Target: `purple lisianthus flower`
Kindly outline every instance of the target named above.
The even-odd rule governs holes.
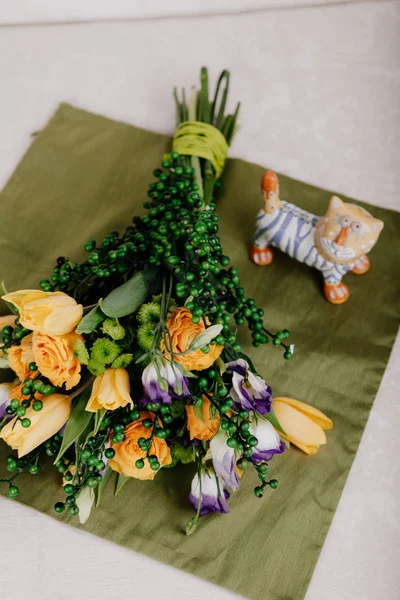
[[[273,456],[273,455],[282,453],[286,448],[285,442],[283,442],[271,423],[259,417],[257,420],[253,420],[250,424],[250,433],[256,437],[258,441],[258,443],[253,452],[252,459],[257,463],[269,461]]]
[[[239,488],[239,478],[236,466],[235,450],[227,446],[227,441],[228,437],[226,433],[220,429],[210,442],[210,447],[213,465],[216,473],[223,481],[225,485],[235,491]]]
[[[157,358],[144,369],[142,376],[142,381],[145,394],[150,401],[156,403],[170,404],[173,398],[189,396],[188,380],[177,365],[161,358]]]
[[[0,384],[0,419],[2,419],[6,414],[6,409],[10,403],[9,394],[12,388],[12,384],[4,383],[5,384]]]
[[[227,501],[229,497],[229,493],[226,489],[223,481],[212,469],[206,471],[202,469],[200,476],[196,474],[192,481],[191,491],[189,495],[189,500],[195,510],[198,511],[199,501],[201,507],[200,512],[200,516],[213,512],[224,513],[230,512]]]
[[[242,408],[247,411],[256,410],[258,413],[263,414],[270,412],[272,403],[272,391],[270,386],[260,377],[250,371],[248,363],[244,359],[240,359],[226,364],[226,373],[232,373],[232,386],[230,395],[234,402],[234,406],[237,411]]]

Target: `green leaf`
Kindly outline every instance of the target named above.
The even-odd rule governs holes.
[[[262,415],[259,415],[259,417],[270,422],[273,426],[276,429],[285,435],[286,435],[286,433],[280,424],[277,417],[275,412],[272,406],[270,412]]]
[[[209,410],[210,416],[210,417],[213,421],[216,418],[218,411],[215,405],[211,403],[210,404]]]
[[[104,416],[107,411],[107,409],[99,409],[95,414],[94,423],[94,427],[93,431],[91,435],[95,436],[97,434],[102,422]]]
[[[226,369],[226,367],[224,362],[219,356],[218,358],[214,364],[216,368],[220,371],[221,376],[225,373]]]
[[[185,353],[192,352],[203,347],[207,345],[218,335],[219,335],[223,328],[222,324],[218,324],[207,328],[206,330],[195,337],[190,344],[188,349]]]
[[[90,516],[91,510],[95,499],[95,495],[94,490],[86,486],[80,493],[76,500],[76,504],[79,509],[79,514],[78,512],[79,520],[80,524],[84,524]]]
[[[196,531],[198,522],[198,518],[196,514],[192,519],[187,522],[185,531],[187,536],[191,535],[192,534]]]
[[[87,314],[83,318],[79,323],[75,331],[79,334],[86,333],[91,333],[105,320],[106,316],[98,305]]]
[[[115,496],[117,496],[120,491],[125,484],[130,478],[121,473],[122,474],[118,474],[117,479],[114,495]]]
[[[114,471],[108,466],[103,477],[96,490],[96,507],[98,507],[100,503],[101,499],[105,486],[106,486],[111,475]]]
[[[202,413],[202,407],[203,403],[202,399],[199,399],[194,406],[194,410],[196,417],[204,423],[205,422]]]
[[[57,456],[54,461],[55,464],[64,454],[72,444],[78,440],[78,439],[88,426],[93,417],[93,413],[87,412],[85,408],[91,392],[91,386],[88,386],[78,397],[76,401],[64,432],[64,434],[60,449]]]
[[[130,279],[125,283],[111,292],[108,296],[99,302],[102,312],[109,317],[118,318],[133,314],[145,302],[148,296],[148,292],[143,274],[142,272],[138,272]]]
[[[7,357],[0,357],[0,369],[9,368],[9,364],[8,359]]]

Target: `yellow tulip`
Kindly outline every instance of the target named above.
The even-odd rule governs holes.
[[[17,317],[17,315],[6,315],[0,317],[0,330],[7,326],[15,327],[15,321]]]
[[[118,408],[127,406],[128,403],[133,407],[133,402],[130,396],[130,388],[129,375],[125,369],[116,369],[108,368],[103,375],[97,376],[94,382],[91,395],[86,406],[87,412],[97,412],[99,409],[114,410]]]
[[[59,431],[67,421],[71,413],[71,401],[68,396],[60,394],[52,394],[43,399],[43,407],[41,411],[35,411],[31,406],[27,410],[24,418],[28,418],[32,422],[28,428],[24,428],[16,417],[5,425],[0,434],[0,438],[4,440],[10,447],[18,451],[18,457],[20,458],[26,455]]]
[[[9,293],[2,297],[5,301],[14,305],[19,311],[19,319],[22,326],[30,330],[35,331],[49,335],[64,335],[74,330],[76,326],[81,319],[83,314],[83,309],[82,305],[78,305],[73,298],[62,292],[45,292],[37,290],[20,290],[20,291]]]
[[[283,439],[293,444],[309,455],[316,453],[321,445],[327,444],[325,430],[333,428],[333,422],[319,410],[303,402],[291,398],[283,397],[274,399],[272,404],[279,422],[286,434],[279,433]]]

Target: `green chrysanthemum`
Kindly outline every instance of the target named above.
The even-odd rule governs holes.
[[[151,302],[143,305],[138,312],[137,317],[138,321],[143,324],[150,322],[154,323],[158,323],[160,319],[161,313],[161,309],[160,305],[156,302]]]
[[[98,376],[103,375],[106,369],[105,365],[98,361],[91,359],[88,362],[87,366],[89,370],[93,375]]]
[[[81,364],[87,365],[89,360],[89,354],[84,342],[82,339],[78,339],[74,344],[73,349],[74,355]]]
[[[91,349],[91,353],[90,357],[94,362],[99,363],[105,365],[110,364],[118,357],[121,352],[119,345],[114,341],[110,340],[106,338],[98,338],[94,343]]]
[[[128,354],[122,354],[117,357],[113,362],[111,366],[112,368],[117,369],[124,368],[124,369],[128,367],[128,365],[132,362],[133,358],[133,354],[130,354],[126,353]]]
[[[104,322],[102,326],[102,332],[109,336],[114,340],[122,340],[125,336],[125,330],[123,326],[118,322],[118,319],[107,318]]]
[[[147,351],[151,350],[154,338],[154,323],[148,322],[139,327],[137,333],[137,339],[140,346],[143,350]]]

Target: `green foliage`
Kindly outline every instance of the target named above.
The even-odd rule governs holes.
[[[111,340],[107,338],[98,338],[94,343],[91,348],[90,355],[91,361],[105,365],[111,364],[119,355],[121,352],[120,346],[116,342]]]
[[[125,283],[111,292],[108,296],[99,302],[101,308],[105,315],[115,318],[123,317],[131,314],[137,311],[147,299],[148,293],[144,278],[142,272],[138,272]]]
[[[118,319],[107,318],[104,322],[102,326],[102,330],[104,334],[108,335],[110,337],[114,340],[122,340],[125,336],[125,330],[123,326],[118,322]]]
[[[137,333],[137,339],[138,343],[142,349],[146,351],[150,351],[152,347],[154,339],[154,322],[148,321],[139,327]]]
[[[77,339],[75,343],[74,344],[73,349],[74,355],[81,364],[87,365],[89,361],[89,354],[84,341],[81,339]]]
[[[125,353],[127,354],[122,354],[117,357],[113,362],[111,366],[111,367],[115,369],[119,369],[121,368],[125,369],[129,366],[133,359],[133,354],[131,354]]]
[[[96,376],[99,376],[104,374],[106,369],[105,365],[101,362],[90,359],[87,365],[88,368],[91,373]]]
[[[105,320],[105,315],[100,308],[97,306],[85,315],[76,328],[76,333],[81,334],[87,334],[92,332]]]
[[[182,399],[174,399],[170,407],[171,413],[174,419],[181,417],[184,414],[185,410],[185,401]]]
[[[63,436],[62,443],[54,463],[61,459],[62,457],[71,445],[76,442],[89,425],[93,418],[93,413],[87,412],[85,409],[91,393],[91,386],[89,386],[76,399],[69,419],[66,426]]]
[[[151,302],[143,305],[139,310],[137,314],[137,319],[141,324],[145,324],[149,322],[158,323],[160,319],[161,313],[161,307],[159,303],[155,302]]]

